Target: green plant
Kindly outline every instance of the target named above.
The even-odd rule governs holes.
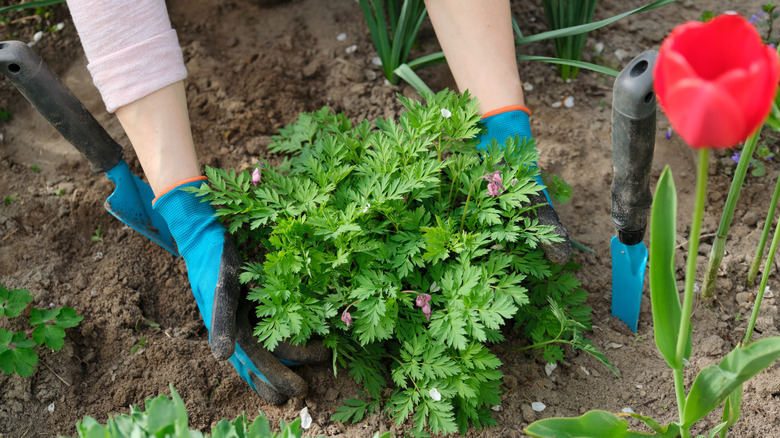
[[[597,4],[599,0],[543,0],[543,5],[548,27],[552,30],[557,30],[579,25],[591,23]],[[577,61],[581,60],[587,37],[587,32],[576,34],[554,39],[554,54],[556,58]],[[557,64],[557,69],[563,80],[568,80],[576,78],[579,67],[564,64]]]
[[[91,237],[91,241],[94,242],[102,242],[104,237],[104,236],[102,232],[102,226],[99,224]]]
[[[523,36],[517,23],[513,20],[516,35],[515,44],[519,46],[539,41],[556,38],[563,38],[587,33],[613,23],[628,16],[646,11],[675,2],[677,0],[656,0],[646,5],[600,21],[540,33],[528,36]],[[446,61],[443,52],[437,52],[400,65],[395,71],[397,75],[414,87],[418,92],[432,94],[431,90],[414,71]],[[552,57],[529,55],[518,55],[517,60],[534,61],[539,61],[596,71],[616,77],[619,73],[614,69],[582,61],[570,60]]]
[[[132,348],[131,346],[130,352],[131,354],[135,354],[143,347],[147,344],[146,338],[144,337],[140,337],[137,342]]]
[[[514,319],[522,325],[526,337],[539,345],[544,359],[554,362],[563,358],[563,340],[592,353],[579,333],[590,328],[590,308],[583,305],[587,295],[571,272],[545,260],[538,244],[558,238],[550,228],[538,225],[530,198],[542,188],[533,181],[538,169],[532,164],[536,157],[533,141],[508,140],[505,145],[491,144],[485,157],[479,156],[472,138],[479,131],[477,108],[469,96],[446,91],[427,98],[426,104],[399,97],[406,109],[397,120],[364,121],[354,126],[344,114],[331,114],[327,108],[302,116],[275,136],[268,150],[288,155],[279,169],[261,163],[252,173],[206,168],[209,183],[190,190],[215,206],[218,215],[244,250],[247,260],[240,282],[251,285],[250,299],[256,302],[259,321],[254,332],[266,348],[272,349],[283,339],[300,345],[316,335],[332,350],[334,371],[343,366],[364,387],[362,399],[347,400],[334,419],[358,421],[368,412],[385,410],[400,423],[411,417],[419,434],[426,428],[438,434],[495,424],[489,407],[500,403],[501,362],[485,345],[503,340],[502,326]]]
[[[9,195],[4,198],[4,206],[7,207],[14,201],[17,199],[17,198],[11,195]]]
[[[9,121],[12,117],[12,113],[10,110],[6,109],[0,109],[0,121],[6,122]]]
[[[99,437],[104,438],[150,438],[154,437],[201,438],[205,437],[220,438],[300,438],[303,434],[300,418],[288,424],[280,420],[279,432],[272,432],[270,423],[261,411],[252,423],[242,414],[233,421],[222,419],[212,428],[210,434],[204,434],[199,431],[190,429],[186,406],[171,384],[171,398],[161,395],[154,398],[148,398],[145,403],[145,411],[134,405],[130,407],[130,414],[122,414],[110,416],[105,427],[89,415],[77,424],[78,437],[83,438]],[[389,438],[389,432],[382,435],[376,433],[373,438]]]
[[[411,49],[415,43],[419,30],[427,14],[423,0],[360,0],[360,5],[380,60],[385,77],[391,84],[397,84],[400,78],[394,73],[395,69],[407,60]]]
[[[36,165],[34,164],[29,167],[33,172],[38,173],[40,172],[40,168]]]
[[[8,6],[0,7],[0,14],[13,11],[31,9],[45,8],[51,6],[61,3],[65,3],[65,0],[35,0]]]
[[[0,368],[6,374],[17,374],[24,377],[28,377],[32,374],[39,359],[33,347],[45,345],[46,348],[57,351],[61,349],[64,344],[65,328],[75,327],[84,318],[76,315],[75,309],[67,307],[43,309],[32,308],[27,319],[28,324],[31,328],[27,330],[15,331],[6,329],[7,323],[9,319],[21,316],[28,304],[33,301],[33,297],[27,289],[7,289],[0,284]]]

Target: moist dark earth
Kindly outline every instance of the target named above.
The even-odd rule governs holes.
[[[74,436],[76,422],[88,414],[104,422],[111,413],[128,413],[128,406],[176,388],[188,407],[192,427],[207,431],[221,418],[233,419],[244,411],[252,419],[260,409],[274,423],[294,420],[305,405],[314,418],[308,436],[362,437],[389,430],[402,437],[410,424],[396,425],[379,413],[356,424],[333,423],[329,418],[344,399],[356,396],[359,388],[344,371],[336,377],[328,364],[298,368],[311,387],[309,395],[277,407],[267,404],[241,380],[229,364],[214,361],[208,347],[208,336],[188,287],[185,264],[109,215],[102,206],[114,186],[104,175],[91,173],[89,164],[4,79],[0,83],[0,110],[10,110],[11,120],[0,122],[0,196],[13,200],[0,207],[0,285],[31,290],[37,307],[70,306],[85,318],[79,326],[68,330],[65,347],[59,352],[43,351],[35,373],[29,378],[0,375],[0,437]],[[396,116],[400,110],[396,95],[419,97],[410,85],[389,86],[372,60],[376,55],[357,1],[292,0],[269,5],[249,0],[169,0],[170,20],[178,31],[189,73],[186,84],[194,135],[202,164],[240,170],[252,166],[259,158],[276,159],[265,151],[272,135],[302,112],[329,106],[357,120]],[[566,359],[549,377],[536,354],[511,350],[526,344],[518,329],[507,329],[507,342],[491,347],[503,362],[504,385],[497,427],[467,433],[473,437],[516,437],[533,420],[554,416],[577,416],[593,408],[619,412],[626,407],[664,422],[676,419],[672,375],[655,348],[647,285],[637,334],[610,316],[611,283],[609,241],[615,232],[610,219],[612,77],[584,71],[571,83],[564,83],[551,66],[537,62],[519,63],[522,80],[534,87],[525,92],[543,170],[560,176],[573,186],[573,200],[556,208],[573,238],[597,252],[575,251],[574,260],[583,267],[576,275],[590,294],[594,329],[585,336],[599,346],[622,375],[618,378],[591,357],[568,350]],[[748,176],[738,203],[714,300],[694,302],[694,352],[685,376],[688,384],[701,368],[716,363],[743,338],[756,287],[744,287],[747,270],[755,251],[778,172],[770,160],[765,177]],[[644,50],[655,49],[676,24],[700,18],[702,12],[733,10],[748,17],[759,10],[761,2],[711,1],[683,1],[626,19],[590,34],[583,59],[619,69]],[[61,32],[46,32],[34,47],[122,146],[133,171],[143,173],[117,120],[106,111],[86,69],[86,61],[66,7],[58,4],[44,21],[14,13],[16,22],[0,26],[5,38],[32,42],[36,27],[65,23]],[[695,154],[676,136],[666,140],[668,122],[659,111],[652,185],[666,164],[673,169],[679,197],[677,268],[681,286],[687,244],[696,164]],[[780,437],[780,368],[775,364],[745,385],[743,417],[729,432],[732,437]],[[734,168],[730,150],[722,150],[712,160],[700,255],[708,254]],[[772,290],[780,290],[774,265],[755,336],[777,335],[780,318]],[[526,35],[547,31],[541,1],[513,2],[513,13]],[[456,87],[446,64],[422,70],[421,75],[434,90]],[[601,0],[595,18],[602,19],[643,5],[639,0]],[[439,50],[433,29],[425,22],[412,58]],[[518,53],[552,56],[552,43],[546,41],[518,47]],[[714,415],[702,421],[694,432],[703,433],[720,420]],[[777,155],[777,137],[762,140]],[[531,402],[544,402],[546,410],[534,412]],[[574,107],[553,105],[572,96]],[[103,241],[92,241],[99,226]],[[147,344],[131,352],[143,337]],[[700,276],[705,262],[699,258]]]

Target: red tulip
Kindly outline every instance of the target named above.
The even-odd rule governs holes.
[[[663,43],[659,51],[654,71],[654,85],[657,98],[675,130],[693,148],[727,148],[743,141],[761,125],[769,113],[777,90],[780,73],[780,66],[776,50],[764,44],[757,30],[744,17],[734,14],[723,14],[706,23],[690,22],[676,27]]]

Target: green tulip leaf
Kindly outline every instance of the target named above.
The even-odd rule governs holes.
[[[770,365],[780,357],[780,337],[770,337],[755,342],[744,348],[737,347],[724,358],[717,366],[713,365],[704,368],[695,379],[685,403],[683,419],[683,427],[689,427],[709,413],[722,403],[745,382],[762,370]]]
[[[743,385],[739,385],[727,398],[724,404],[722,419],[724,420],[725,427],[721,435],[722,438],[726,438],[726,430],[734,424],[739,419],[741,412],[741,408]]]
[[[529,425],[523,432],[536,438],[600,438],[606,437],[615,438],[635,438],[653,436],[658,436],[655,434],[628,430],[628,424],[627,420],[609,412],[599,410],[595,410],[575,418],[550,418],[537,421]]]
[[[676,438],[681,434],[679,425],[675,423],[671,423],[664,426],[660,426],[653,418],[634,413],[630,413],[629,415],[642,421],[652,430],[660,437]]]
[[[651,212],[650,253],[650,288],[655,341],[658,349],[671,368],[680,369],[683,363],[677,363],[676,352],[682,310],[676,283],[674,254],[676,243],[676,227],[677,205],[676,189],[670,168],[666,166],[659,179],[656,190]],[[690,332],[686,338],[688,343],[684,357],[690,357],[691,345]]]

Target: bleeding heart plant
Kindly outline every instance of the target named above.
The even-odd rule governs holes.
[[[764,45],[757,31],[742,17],[728,13],[705,23],[687,23],[676,28],[661,46],[654,71],[656,96],[675,130],[699,153],[694,211],[689,240],[684,295],[681,304],[676,284],[674,254],[676,243],[676,193],[671,171],[667,165],[658,182],[652,209],[650,261],[650,284],[654,331],[657,348],[673,371],[679,420],[662,426],[652,418],[633,413],[618,415],[603,411],[592,411],[578,418],[567,419],[551,418],[532,423],[525,432],[534,437],[620,437],[637,436],[629,430],[625,415],[640,419],[654,431],[650,436],[690,437],[693,425],[720,405],[724,404],[722,422],[709,431],[706,438],[725,437],[727,429],[739,419],[743,383],[775,361],[780,355],[780,337],[768,337],[750,344],[752,334],[772,260],[780,235],[776,232],[761,288],[758,292],[745,339],[718,364],[706,367],[696,376],[687,394],[684,385],[684,370],[692,351],[691,316],[699,241],[706,190],[710,149],[732,146],[759,130],[770,111],[776,96],[780,66],[775,50]]]

